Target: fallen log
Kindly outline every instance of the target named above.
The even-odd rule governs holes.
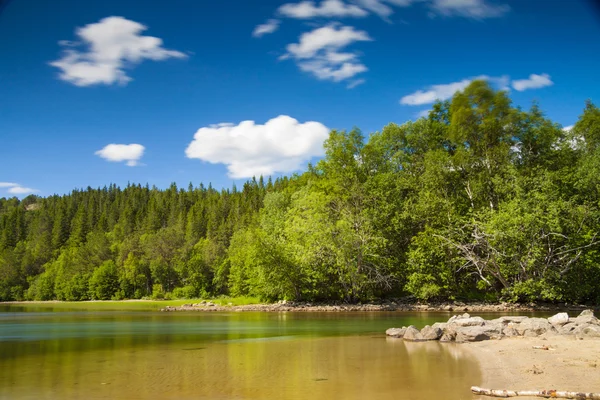
[[[506,398],[510,397],[525,396],[535,397],[552,398],[579,399],[596,399],[600,400],[600,393],[589,393],[568,391],[546,390],[526,390],[520,391],[496,389],[489,389],[472,386],[471,390],[473,394],[495,397]]]

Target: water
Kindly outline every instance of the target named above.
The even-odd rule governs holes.
[[[418,327],[448,319],[448,313],[203,313],[116,312],[112,311],[25,312],[18,308],[0,307],[0,399],[304,399],[411,399],[471,399],[470,386],[479,383],[478,366],[459,345],[434,343],[409,343],[385,337],[384,332],[389,327],[413,324]]]

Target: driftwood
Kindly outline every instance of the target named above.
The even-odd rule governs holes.
[[[600,393],[588,393],[567,391],[547,390],[529,390],[519,391],[495,389],[489,389],[472,386],[471,390],[473,394],[495,397],[508,398],[506,397],[528,396],[533,397],[554,398],[577,399],[596,399],[600,400]]]
[[[555,349],[550,347],[546,345],[543,345],[539,346],[532,346],[533,349],[548,350],[555,350]]]

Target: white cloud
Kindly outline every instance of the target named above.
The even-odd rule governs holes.
[[[269,19],[266,23],[256,26],[252,34],[252,36],[257,37],[261,37],[267,34],[270,34],[278,30],[280,23],[280,21],[276,19]]]
[[[347,4],[340,0],[322,0],[319,6],[312,1],[302,1],[299,3],[288,3],[279,7],[278,12],[281,15],[289,18],[302,19],[307,19],[323,17],[332,18],[355,17],[366,17],[369,13],[363,9],[355,5]]]
[[[431,104],[438,100],[446,100],[450,98],[458,91],[464,90],[474,79],[463,79],[463,80],[446,84],[439,84],[430,86],[427,90],[419,90],[409,95],[402,97],[400,101],[401,104],[414,106],[418,105]],[[478,79],[484,79],[488,77],[478,77]]]
[[[485,0],[432,0],[429,7],[436,13],[443,16],[456,16],[481,20],[481,19],[501,17],[510,11],[510,7],[505,4],[501,4],[497,5]]]
[[[193,141],[189,144],[185,151],[187,158],[196,158],[213,164],[226,164],[229,176],[236,179],[262,175],[266,176],[278,172],[286,173],[300,169],[313,157],[323,155],[323,143],[328,137],[329,129],[319,122],[312,121],[300,123],[295,119],[285,115],[281,115],[268,121],[264,124],[257,124],[253,121],[242,121],[238,125],[224,124],[213,125],[201,128],[195,133]]]
[[[357,30],[352,27],[332,24],[302,34],[299,39],[299,43],[292,43],[287,46],[287,53],[279,59],[294,58],[302,71],[309,72],[319,79],[339,82],[350,78],[360,73],[367,71],[367,67],[358,60],[358,54],[353,52],[343,52],[342,49],[355,42],[372,40],[366,32]]]
[[[562,130],[566,132],[568,132],[572,130],[574,126],[575,125],[568,125],[570,126],[563,127]]]
[[[528,79],[515,80],[512,82],[512,86],[515,90],[520,91],[524,91],[530,89],[535,89],[550,86],[554,84],[551,80],[549,74],[543,74],[539,75],[535,74],[531,74]]]
[[[36,189],[26,187],[22,186],[19,184],[11,182],[0,182],[0,188],[6,188],[6,191],[10,194],[20,195],[21,194],[28,194],[38,192],[38,190]]]
[[[425,109],[427,110],[422,110],[420,111],[416,114],[417,118],[427,118],[429,117],[429,113],[433,110],[429,109]]]
[[[367,81],[364,79],[357,79],[352,81],[347,85],[348,90],[349,89],[352,89],[360,85],[365,83]]]
[[[419,90],[411,94],[405,96],[401,98],[400,103],[404,105],[416,106],[418,105],[431,104],[438,100],[446,100],[452,97],[456,92],[464,90],[469,84],[475,80],[486,80],[493,84],[502,90],[507,90],[511,79],[507,76],[494,77],[485,75],[481,75],[471,78],[464,79],[460,81],[444,84],[431,85],[425,90]]]
[[[135,166],[139,165],[139,161],[143,155],[145,148],[143,145],[137,144],[110,144],[99,150],[94,153],[110,162],[120,162],[125,161],[127,166]]]
[[[104,84],[108,85],[116,83],[125,84],[132,79],[125,73],[125,68],[141,62],[146,59],[157,61],[173,58],[187,58],[185,54],[179,51],[162,48],[162,39],[150,36],[142,36],[141,32],[145,31],[147,27],[137,22],[126,19],[122,17],[112,16],[103,19],[96,23],[89,24],[76,30],[76,34],[79,38],[79,43],[60,41],[60,46],[67,47],[62,58],[49,64],[62,70],[59,78],[79,86],[86,86],[98,84]],[[85,51],[74,49],[80,46],[87,46]]]
[[[353,27],[347,26],[338,27],[333,24],[301,34],[299,43],[292,43],[287,46],[288,53],[296,58],[304,59],[313,57],[319,52],[323,50],[335,51],[345,47],[350,44],[357,41],[372,41],[367,32],[363,31],[356,31]]]
[[[8,191],[9,193],[14,194],[26,194],[38,192],[38,190],[21,186],[14,186],[8,189]]]

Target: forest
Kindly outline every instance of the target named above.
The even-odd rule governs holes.
[[[138,184],[72,190],[71,194],[0,199],[0,300],[90,300],[155,298],[203,298],[223,296],[255,296],[264,301],[286,300],[363,302],[390,299],[489,301],[531,301],[600,303],[600,109],[588,100],[574,128],[568,130],[547,118],[536,103],[526,110],[514,106],[506,91],[497,91],[484,81],[476,81],[449,100],[435,103],[428,117],[398,125],[393,123],[365,137],[360,130],[332,131],[324,144],[325,157],[301,173],[272,180],[258,177],[231,189],[215,190],[210,184],[180,188],[173,184],[165,190]]]

